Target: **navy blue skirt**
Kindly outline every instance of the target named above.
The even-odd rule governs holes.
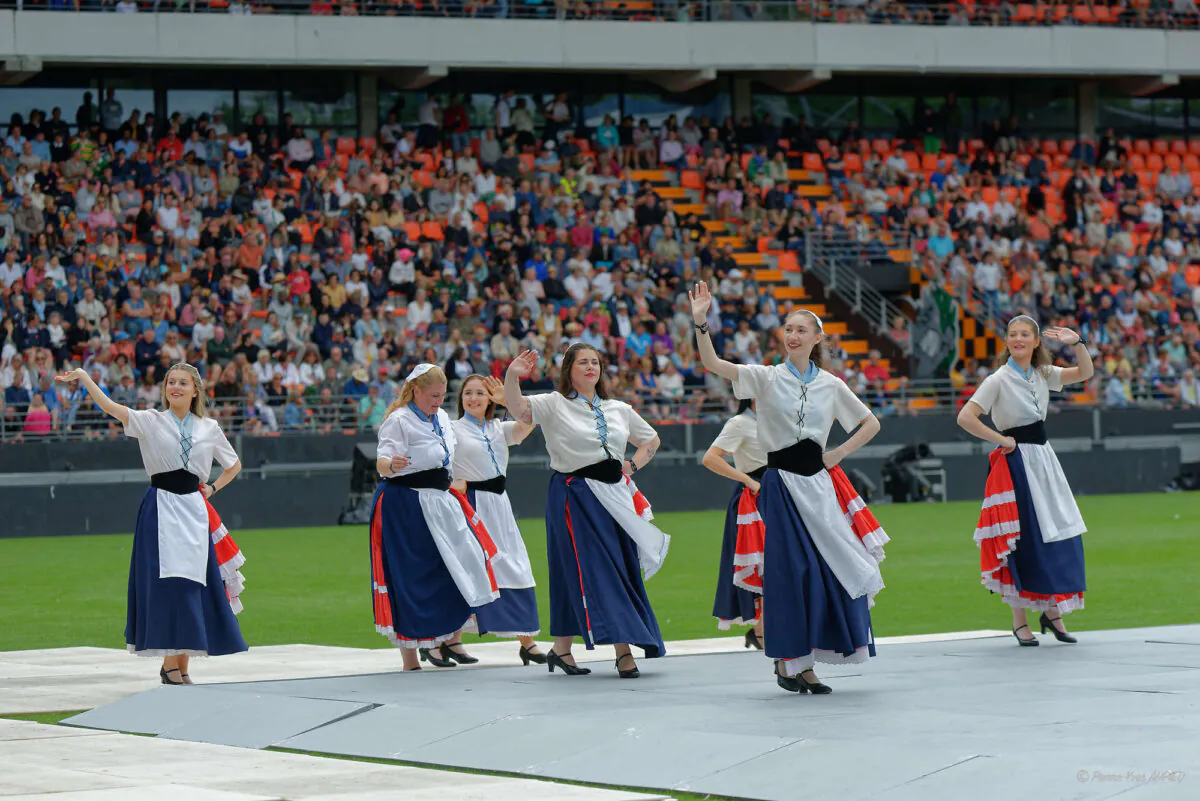
[[[1019,447],[1006,457],[1011,474],[1021,529],[1021,535],[1008,559],[1008,564],[1016,589],[1023,593],[1052,596],[1069,596],[1086,591],[1085,567],[1082,537],[1078,536],[1056,542],[1045,543],[1029,490],[1029,479]],[[1033,608],[1046,608],[1049,604],[1048,598],[1046,603],[1031,602],[1023,605]],[[1070,611],[1075,607],[1064,602],[1064,611]]]
[[[472,612],[445,564],[423,515],[418,492],[393,482],[381,481],[376,491],[371,526],[379,528],[383,567],[394,633],[382,632],[396,645],[402,647],[431,647],[450,638],[462,628]]]
[[[538,634],[540,629],[536,595],[535,589],[531,587],[517,589],[500,587],[500,599],[484,606],[474,608],[478,633],[506,637],[531,636]],[[471,507],[478,509],[476,504],[477,490],[469,490],[466,494]]]
[[[206,586],[184,578],[159,578],[159,535],[157,490],[152,487],[147,489],[140,507],[134,536],[130,567],[125,638],[130,651],[146,656],[195,655],[219,656],[247,651],[248,647],[241,634],[239,625],[229,602],[211,541],[208,547]]]
[[[666,651],[653,610],[645,591],[636,545],[595,497],[584,479],[554,472],[550,481],[546,511],[550,606],[550,631],[554,637],[582,636],[589,651],[597,644],[631,644],[643,649],[647,658],[661,657]]]
[[[722,623],[721,628],[727,628],[731,624],[753,625],[757,618],[757,596],[749,591],[735,586],[733,582],[734,566],[733,561],[737,539],[737,525],[739,501],[745,486],[740,483],[735,483],[735,487],[727,509],[725,520],[713,614]]]
[[[871,657],[875,651],[867,596],[851,599],[815,546],[799,513],[776,469],[768,469],[762,479],[758,503],[765,526],[763,605],[765,611],[764,628],[766,655],[774,659],[804,659],[813,655],[816,660],[834,664],[849,661],[863,647]]]

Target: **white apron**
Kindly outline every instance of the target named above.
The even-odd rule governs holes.
[[[1027,483],[1043,541],[1048,543],[1066,540],[1086,532],[1086,528],[1070,487],[1051,444],[1018,444],[1025,468]]]
[[[634,499],[637,489],[633,481],[626,478],[616,484],[609,484],[593,479],[584,479],[594,496],[635,543],[638,548],[639,562],[646,580],[650,579],[662,565],[669,547],[670,537],[651,523],[653,515],[648,505],[641,516],[636,510]]]
[[[498,494],[476,490],[474,507],[498,550],[498,556],[493,561],[493,571],[499,587],[503,589],[521,589],[534,587],[535,583],[530,560],[513,512],[507,493]]]
[[[429,488],[414,489],[418,495],[424,519],[429,528],[443,561],[467,603],[473,607],[482,606],[498,599],[501,594],[492,588],[487,569],[487,559],[478,541],[468,525],[462,506],[449,492]],[[497,568],[501,560],[493,557],[493,568]]]

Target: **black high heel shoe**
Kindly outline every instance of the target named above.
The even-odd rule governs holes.
[[[788,677],[781,672],[781,666],[780,661],[775,660],[775,673],[778,686],[786,691],[804,694],[806,690],[795,677]]]
[[[624,670],[620,668],[621,661],[626,658],[634,659],[632,654],[630,653],[617,658],[615,664],[619,677],[623,679],[628,678],[636,678],[640,677],[640,672],[635,662],[633,669]]]
[[[1064,631],[1059,631],[1057,627],[1052,624],[1057,621],[1061,621],[1062,617],[1051,620],[1043,611],[1039,620],[1042,634],[1046,633],[1048,629],[1059,642],[1075,644],[1079,641],[1076,638]]]
[[[818,680],[814,682],[809,682],[803,678],[803,673],[812,671],[803,671],[795,677],[796,680],[803,689],[815,695],[828,694],[832,693],[833,689],[827,685],[825,685]]]
[[[468,654],[464,651],[460,652],[454,650],[454,646],[444,643],[439,646],[439,652],[443,660],[449,660],[463,665],[479,663],[479,659]],[[455,643],[454,645],[461,645],[461,643]]]
[[[435,667],[455,667],[455,662],[451,660],[440,658],[441,648],[438,649],[439,656],[435,656],[431,649],[425,648],[419,648],[418,651],[421,662],[428,662]]]
[[[577,666],[566,663],[562,657],[551,649],[545,656],[549,672],[553,673],[556,666],[569,676],[582,675],[587,675],[591,673],[590,668],[581,668]]]
[[[1021,638],[1017,632],[1022,629],[1029,629],[1028,625],[1023,625],[1012,630],[1014,635],[1021,647],[1029,647],[1038,646],[1039,642],[1036,638],[1032,636],[1032,631],[1030,628],[1031,634],[1031,639],[1028,640]]]
[[[169,674],[174,673],[180,673],[182,679],[182,672],[177,668],[167,670],[163,668],[160,668],[160,680],[163,685],[182,686],[186,683],[182,680],[178,681],[171,680]]]
[[[744,645],[747,650],[752,647],[758,650],[763,650],[764,647],[762,642],[753,628],[746,631]]]
[[[545,654],[541,653],[534,653],[522,645],[519,650],[519,656],[522,662],[523,666],[527,666],[532,662],[539,665],[547,663],[547,658]]]

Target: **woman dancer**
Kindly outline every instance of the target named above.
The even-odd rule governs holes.
[[[80,381],[98,407],[123,424],[127,436],[137,439],[150,484],[139,509],[131,558],[125,636],[128,650],[138,656],[163,657],[159,680],[166,685],[192,684],[188,671],[190,656],[219,656],[248,650],[235,617],[242,580],[237,568],[244,562],[207,500],[238,475],[242,465],[216,421],[207,416],[203,380],[193,366],[180,363],[169,368],[163,380],[163,410],[132,410],[109,399],[82,368],[56,377],[59,382]],[[225,469],[214,484],[206,485],[214,459]]]
[[[1047,440],[1045,425],[1050,390],[1059,391],[1066,385],[1087,381],[1094,373],[1093,361],[1079,334],[1064,328],[1049,328],[1041,333],[1035,320],[1022,314],[1010,320],[1006,332],[1007,362],[985,379],[958,415],[958,424],[972,435],[1000,446],[992,452],[983,508],[974,539],[981,549],[982,583],[1013,609],[1013,634],[1022,647],[1040,644],[1028,625],[1026,609],[1039,610],[1042,634],[1049,629],[1059,642],[1074,643],[1078,641],[1066,631],[1061,616],[1084,607],[1085,575],[1082,534],[1087,531],[1057,457]],[[1042,337],[1058,341],[1074,350],[1078,365],[1067,368],[1052,366],[1050,354],[1042,344]],[[987,412],[998,430],[991,429],[979,419]]]
[[[531,373],[537,363],[538,353],[525,350],[507,369],[504,391],[509,410],[521,422],[542,427],[553,471],[546,506],[551,627],[555,642],[547,657],[550,673],[557,667],[568,675],[586,675],[591,670],[577,667],[570,651],[575,636],[582,636],[589,651],[597,644],[613,644],[617,653],[616,668],[621,678],[637,678],[640,673],[631,652],[631,643],[643,649],[647,658],[663,656],[665,647],[643,583],[663,564],[670,538],[649,522],[649,507],[629,478],[649,463],[660,444],[656,433],[629,404],[608,398],[601,354],[591,346],[579,343],[565,352],[557,391],[527,398],[520,393],[520,378]],[[631,459],[624,456],[629,443],[637,447]]]
[[[820,368],[823,331],[819,318],[806,310],[795,310],[786,317],[781,333],[788,359],[778,366],[735,365],[716,356],[705,319],[712,302],[708,286],[701,282],[690,296],[701,358],[706,369],[731,381],[738,398],[755,398],[760,441],[771,444],[758,501],[765,528],[763,606],[772,612],[765,620],[766,655],[774,659],[778,685],[787,691],[826,694],[833,690],[818,680],[813,670],[815,660],[835,664],[862,662],[875,654],[869,611],[876,593],[884,587],[879,568],[887,538],[837,465],[878,433],[881,425],[844,382]],[[834,419],[853,435],[841,446],[825,452],[825,444]]]
[[[500,599],[475,610],[473,626],[478,633],[519,638],[519,656],[523,664],[546,664],[546,658],[533,641],[533,636],[539,632],[538,611],[532,567],[506,491],[506,473],[510,446],[523,442],[533,427],[518,421],[501,422],[493,418],[496,407],[504,404],[503,384],[495,378],[472,374],[462,380],[458,400],[458,419],[453,423],[457,444],[453,462],[454,489],[464,493],[489,533],[499,552],[494,574],[501,592]]]
[[[478,660],[452,648],[474,608],[493,602],[500,597],[489,559],[497,553],[480,526],[476,525],[474,512],[450,492],[450,471],[458,441],[448,416],[440,408],[446,392],[446,375],[435,364],[421,363],[409,374],[396,401],[392,403],[378,432],[377,470],[384,479],[376,490],[370,529],[374,609],[377,630],[401,649],[404,671],[420,670],[419,658],[441,668]]]
[[[767,468],[767,455],[757,438],[758,425],[753,400],[741,400],[737,414],[727,422],[702,459],[702,464],[711,471],[735,482],[734,490],[727,508],[713,615],[717,618],[719,629],[726,630],[735,625],[752,625],[745,635],[745,647],[763,649],[761,608],[764,530],[757,502],[761,479]],[[733,466],[726,460],[730,455],[733,459]]]

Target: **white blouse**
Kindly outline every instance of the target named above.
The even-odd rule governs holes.
[[[806,384],[792,374],[785,362],[775,366],[739,365],[736,379],[733,383],[734,394],[740,399],[756,398],[758,438],[774,451],[782,450],[804,439],[812,439],[824,449],[833,423],[836,419],[847,433],[852,431],[872,413],[868,408],[841,379],[823,370],[818,370],[815,378]]]
[[[226,470],[239,462],[237,454],[228,441],[216,420],[209,418],[201,418],[189,413],[182,422],[169,410],[131,410],[124,430],[127,436],[137,439],[145,470],[149,476],[183,469],[199,477],[202,483],[209,481],[213,460],[217,461]]]
[[[1002,431],[1046,420],[1050,391],[1061,391],[1063,387],[1062,374],[1064,368],[1056,366],[1034,369],[1031,379],[1026,379],[1012,364],[1006,364],[982,382],[971,398],[985,413],[989,413],[995,426]]]
[[[717,438],[713,441],[712,446],[733,455],[734,468],[748,474],[766,465],[767,461],[767,452],[758,439],[758,421],[754,412],[748,411],[737,415],[726,422]]]
[[[508,449],[514,442],[515,421],[502,422],[494,419],[484,422],[483,428],[473,419],[465,415],[453,422],[457,444],[453,462],[453,479],[471,482],[484,481],[506,474],[509,457]],[[489,454],[488,443],[492,447]]]
[[[570,399],[557,392],[529,397],[534,424],[541,426],[545,438],[552,469],[561,473],[573,472],[606,459],[623,459],[628,445],[641,446],[657,436],[653,428],[628,404],[618,400],[606,399],[599,401],[605,419],[607,448],[603,447],[594,414],[586,401],[578,397]]]
[[[453,463],[457,442],[454,428],[445,410],[438,409],[436,415],[442,436],[435,433],[431,420],[423,420],[408,406],[402,406],[387,417],[379,427],[377,457],[390,459],[397,456],[405,456],[409,461],[408,466],[396,472],[395,475],[405,475],[444,467],[448,470]]]

